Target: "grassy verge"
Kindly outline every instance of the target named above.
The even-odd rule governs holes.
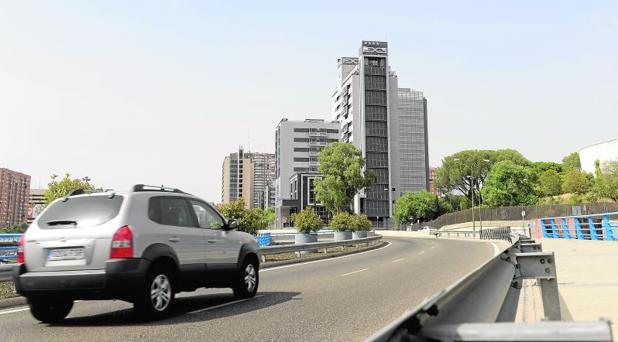
[[[327,254],[332,254],[345,252],[349,252],[365,248],[376,244],[383,243],[380,241],[367,244],[367,243],[349,246],[335,247],[326,249],[326,254],[322,248],[317,252],[298,255],[294,252],[290,253],[283,253],[271,255],[265,255],[265,262],[276,262],[283,261],[300,258],[305,259],[310,259],[319,256]]]
[[[10,298],[18,296],[15,292],[14,286],[13,282],[0,282],[0,299],[3,299]]]

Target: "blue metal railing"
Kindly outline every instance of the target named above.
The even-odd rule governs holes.
[[[618,241],[618,212],[612,212],[608,213],[576,216],[548,217],[539,219],[539,224],[541,232],[543,238],[556,238],[586,240],[593,240]]]
[[[268,246],[272,243],[272,237],[271,233],[263,233],[257,235],[256,239],[259,246],[259,247],[263,247]]]
[[[18,244],[20,237],[24,234],[0,234],[0,262],[4,263],[16,261],[17,255],[17,250]]]

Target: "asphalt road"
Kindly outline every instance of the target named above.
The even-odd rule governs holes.
[[[0,341],[131,341],[135,340],[158,341],[353,341],[365,339],[425,299],[474,269],[493,256],[496,248],[489,242],[480,242],[434,239],[387,238],[390,245],[371,251],[337,258],[262,270],[258,295],[253,299],[236,301],[228,289],[212,289],[180,294],[174,316],[163,321],[143,322],[133,315],[131,304],[118,301],[91,301],[77,302],[64,324],[52,326],[36,322],[25,307],[0,310]]]

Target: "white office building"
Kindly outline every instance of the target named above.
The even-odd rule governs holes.
[[[298,173],[318,173],[318,156],[324,147],[340,139],[340,124],[336,121],[327,121],[319,119],[309,119],[297,121],[284,118],[279,123],[275,131],[276,146],[275,155],[276,163],[275,196],[276,227],[282,227],[290,224],[290,216],[296,208],[296,203],[291,198],[291,177]]]

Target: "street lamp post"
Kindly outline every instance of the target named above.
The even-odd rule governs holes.
[[[482,209],[480,206],[482,203],[482,197],[480,197],[478,203],[479,201],[479,214],[480,226],[480,230],[482,233],[482,227],[483,229],[482,222]],[[481,180],[480,179],[481,167],[479,167],[479,169],[477,181]],[[487,159],[483,159],[483,162],[485,162],[489,163],[491,161]],[[479,185],[480,187],[480,184]]]
[[[466,178],[470,179],[471,199],[471,213],[472,217],[473,231],[476,231],[475,221],[474,210],[474,180],[473,175],[470,175],[466,177]]]

